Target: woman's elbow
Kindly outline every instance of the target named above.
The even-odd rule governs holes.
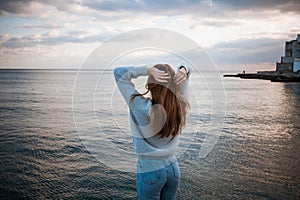
[[[119,80],[123,75],[124,74],[126,73],[126,68],[122,67],[117,67],[115,68],[114,68],[113,72],[116,82],[120,81]]]

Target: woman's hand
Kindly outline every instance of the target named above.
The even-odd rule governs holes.
[[[179,69],[181,70],[177,70],[179,71],[175,74],[174,79],[175,84],[179,87],[183,84],[186,79],[187,81],[187,72],[185,68],[186,67],[182,67],[182,68]]]
[[[162,70],[156,69],[158,68],[151,67],[147,69],[147,72],[150,77],[150,75],[158,82],[164,83],[169,81],[168,80],[172,77],[170,77],[169,74]]]

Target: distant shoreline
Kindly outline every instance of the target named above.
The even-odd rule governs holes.
[[[226,74],[222,76],[225,77],[237,77],[243,79],[258,79],[269,80],[272,82],[300,82],[300,76],[298,73],[292,72],[283,72],[285,73],[274,71],[260,71],[262,72],[252,73],[246,73],[230,74]]]
[[[64,68],[65,69],[53,68],[48,68],[44,69],[40,68],[0,68],[0,72],[3,71],[76,71],[74,72],[81,71],[114,71],[111,69],[74,69],[76,68],[72,69],[68,69]]]

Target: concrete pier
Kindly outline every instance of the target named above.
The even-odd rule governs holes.
[[[298,74],[298,73],[289,72],[284,73],[275,71],[268,71],[270,72],[266,72],[248,73],[231,74],[227,74],[223,76],[226,77],[238,77],[244,79],[258,79],[269,80],[273,82],[300,82],[300,77]]]
[[[296,40],[294,40],[286,42],[285,47],[285,56],[281,56],[281,61],[276,63],[276,71],[262,71],[255,73],[245,73],[245,72],[237,74],[231,75],[224,75],[224,77],[238,77],[244,79],[259,79],[270,80],[273,82],[300,82],[300,34],[298,34]]]

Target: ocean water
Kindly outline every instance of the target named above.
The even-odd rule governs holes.
[[[77,72],[70,70],[0,70],[0,199],[136,199],[134,166],[126,167],[120,157],[126,157],[133,150],[130,137],[126,105],[115,90],[112,72],[87,71],[81,73],[85,84],[75,87],[78,80]],[[300,199],[300,83],[274,83],[262,80],[245,80],[234,78],[220,78],[221,88],[209,88],[207,82],[214,81],[215,74],[208,72],[201,74],[194,73],[191,79],[192,95],[189,122],[183,132],[178,157],[181,174],[181,181],[177,199]],[[209,129],[214,137],[213,145],[206,156],[199,156]],[[99,79],[99,73],[101,78],[96,87],[91,80]],[[81,87],[81,93],[74,98],[77,88]],[[221,95],[215,102],[212,93]],[[216,125],[213,118],[221,120],[221,125]],[[215,107],[225,112],[212,112]],[[136,84],[142,89],[142,81]],[[94,100],[89,96],[94,93]],[[113,150],[118,149],[121,153]],[[97,119],[95,124],[93,118]]]

